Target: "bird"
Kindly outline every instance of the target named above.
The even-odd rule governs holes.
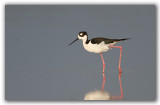
[[[122,46],[113,46],[117,43],[125,40],[127,40],[131,38],[117,39],[112,39],[100,37],[98,37],[88,40],[88,35],[86,31],[82,31],[78,33],[78,37],[72,42],[68,45],[70,45],[77,41],[78,40],[82,40],[83,45],[84,49],[88,51],[89,52],[93,53],[97,53],[101,54],[101,57],[103,65],[103,74],[105,70],[105,63],[103,57],[102,52],[105,52],[111,49],[112,48],[119,48],[120,50],[119,65],[119,70],[120,74],[122,72],[121,67],[121,60],[122,50]]]

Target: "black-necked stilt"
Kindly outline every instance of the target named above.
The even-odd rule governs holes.
[[[78,38],[73,41],[73,42],[68,45],[70,45],[76,41],[80,39],[83,41],[83,45],[86,50],[90,52],[96,53],[100,53],[101,55],[102,60],[103,64],[103,74],[105,69],[105,64],[102,54],[102,52],[105,52],[109,50],[110,49],[112,48],[110,47],[119,48],[120,48],[120,52],[119,65],[119,72],[121,72],[121,61],[122,47],[120,46],[112,46],[121,41],[123,41],[128,39],[130,38],[120,39],[111,39],[99,37],[91,39],[92,40],[88,40],[88,36],[87,32],[83,31],[81,31],[80,33],[79,31]]]

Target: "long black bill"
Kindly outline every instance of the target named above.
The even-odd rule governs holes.
[[[68,45],[68,46],[72,44],[73,43],[78,40],[78,38],[76,39],[71,43]]]

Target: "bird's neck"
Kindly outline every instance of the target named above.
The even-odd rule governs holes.
[[[89,41],[87,36],[86,38],[82,39],[83,44],[88,44]]]

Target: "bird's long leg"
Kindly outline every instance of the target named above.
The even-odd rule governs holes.
[[[119,63],[119,72],[121,73],[122,72],[121,69],[121,59],[122,51],[122,47],[120,46],[110,46],[108,47],[120,48],[120,52]]]
[[[103,80],[101,92],[103,93],[105,82],[105,74],[103,72]]]
[[[101,56],[103,65],[103,72],[104,74],[105,67],[105,63],[101,52]]]

